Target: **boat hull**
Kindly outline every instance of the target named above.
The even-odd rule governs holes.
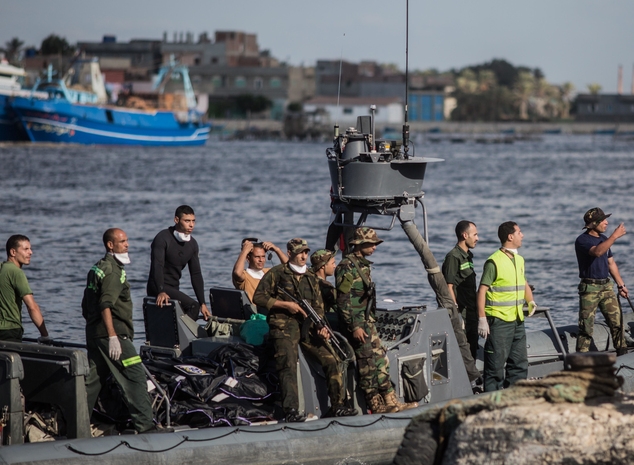
[[[179,122],[172,111],[140,111],[113,107],[76,104],[61,100],[41,100],[18,97],[12,99],[11,106],[19,118],[22,126],[29,139],[34,142],[110,145],[173,146],[195,146],[204,145],[210,134],[210,125],[199,122]]]
[[[28,141],[29,139],[23,129],[19,119],[9,104],[9,96],[0,94],[0,142]]]

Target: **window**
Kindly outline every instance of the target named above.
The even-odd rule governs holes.
[[[346,114],[351,114],[353,113],[353,109],[349,107],[345,107],[344,109],[343,107],[343,113]]]
[[[273,88],[280,88],[281,86],[281,80],[278,78],[275,77],[270,79],[270,87]]]
[[[263,88],[263,79],[259,77],[255,77],[257,78],[254,78],[253,86],[255,90],[259,90]]]
[[[217,75],[216,75],[212,77],[211,81],[215,89],[216,88],[222,88],[223,86],[223,80],[221,76]]]
[[[239,76],[235,78],[234,84],[236,88],[242,88],[246,87],[247,81],[246,83],[246,78],[242,76]]]

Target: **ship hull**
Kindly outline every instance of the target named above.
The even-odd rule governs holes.
[[[61,100],[41,100],[18,97],[11,100],[11,106],[17,115],[28,138],[33,142],[109,145],[166,146],[195,146],[204,145],[210,134],[210,125],[197,121],[179,122],[174,111],[141,111],[104,106],[75,104]]]

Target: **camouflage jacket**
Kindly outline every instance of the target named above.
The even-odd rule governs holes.
[[[317,281],[320,289],[323,302],[325,312],[337,312],[336,291],[334,286],[328,281],[317,277]]]
[[[298,300],[306,299],[320,316],[324,316],[324,307],[316,277],[313,273],[309,271],[302,275],[297,280],[297,275],[293,272],[287,264],[281,264],[273,267],[265,274],[258,285],[253,297],[253,302],[258,306],[267,308],[270,315],[281,313],[290,316],[294,316],[285,310],[280,308],[272,308],[276,300],[289,301],[288,297],[278,290],[281,287]]]
[[[366,319],[366,311],[369,295],[368,291],[357,269],[352,262],[348,255],[339,263],[335,271],[336,283],[336,301],[340,316],[350,332],[362,327]],[[361,256],[355,255],[362,270],[366,275],[368,279],[371,283],[370,266],[373,263]]]

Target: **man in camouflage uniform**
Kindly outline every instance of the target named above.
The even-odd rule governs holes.
[[[317,278],[317,281],[321,292],[325,310],[326,313],[336,311],[336,289],[326,278],[333,275],[336,267],[335,258],[335,252],[325,249],[319,249],[310,256],[311,265],[311,269]]]
[[[385,350],[382,345],[374,323],[375,299],[374,287],[370,275],[370,261],[366,258],[373,254],[379,244],[383,242],[372,228],[362,227],[356,230],[350,245],[354,246],[353,251],[344,258],[336,268],[337,307],[348,337],[355,351],[359,375],[359,386],[364,391],[368,406],[373,413],[391,413],[410,408],[417,407],[417,403],[404,404],[398,401],[390,380],[388,361]]]
[[[348,416],[355,415],[356,411],[344,406],[344,387],[342,374],[340,370],[340,362],[327,346],[326,341],[329,335],[324,327],[318,331],[311,324],[304,310],[281,291],[283,289],[299,301],[306,299],[319,315],[324,316],[323,303],[315,275],[309,271],[306,265],[309,249],[306,241],[300,238],[290,239],[287,245],[289,261],[274,267],[262,277],[254,294],[254,304],[269,309],[268,322],[270,329],[269,336],[273,341],[276,365],[279,376],[282,393],[282,405],[288,423],[306,421],[307,415],[299,410],[298,381],[297,375],[298,345],[321,363],[326,376],[331,407],[326,416]]]
[[[579,322],[579,331],[576,347],[577,352],[588,352],[592,341],[595,314],[598,307],[604,316],[610,330],[617,355],[621,355],[627,352],[623,331],[621,311],[613,288],[613,284],[609,277],[611,275],[618,288],[619,294],[627,299],[629,295],[612,254],[611,247],[617,239],[627,234],[625,227],[622,222],[609,237],[604,236],[608,223],[607,218],[612,214],[606,214],[599,208],[592,208],[584,214],[585,227],[586,231],[576,239],[575,248],[581,281],[578,287],[580,303]]]

